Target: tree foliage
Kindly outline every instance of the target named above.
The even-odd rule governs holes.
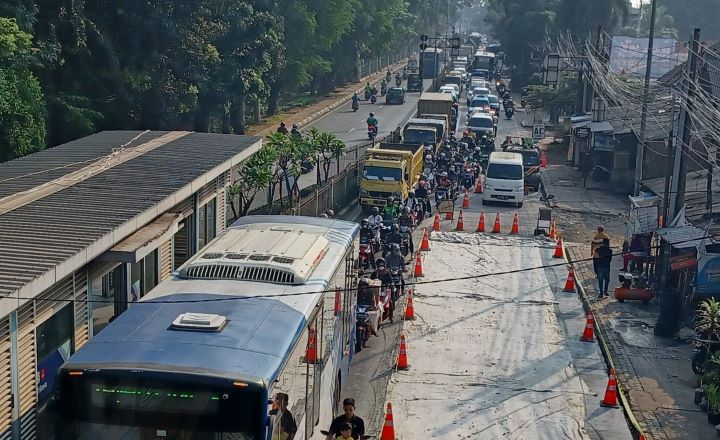
[[[258,193],[262,190],[268,188],[273,179],[275,166],[278,159],[278,151],[271,145],[266,144],[256,153],[240,165],[236,181],[233,185],[229,187],[228,192],[231,202],[231,208],[235,217],[246,216]],[[235,195],[239,197],[240,205],[239,210],[234,204]]]
[[[33,42],[32,56],[15,58],[3,64],[3,69],[27,69],[35,75],[24,76],[13,70],[12,80],[7,79],[7,70],[3,70],[3,90],[24,87],[37,99],[39,90],[33,90],[33,77],[45,96],[41,106],[31,105],[8,117],[37,121],[26,129],[37,133],[30,143],[38,148],[72,140],[100,130],[115,129],[181,129],[243,134],[246,128],[247,105],[258,105],[272,115],[285,95],[320,94],[355,78],[357,61],[362,58],[379,57],[411,44],[420,33],[444,32],[446,10],[442,7],[439,19],[436,0],[189,0],[181,2],[171,0],[0,0],[0,16],[14,18],[23,34],[21,45]],[[450,23],[454,22],[457,9],[469,0],[449,0]],[[2,50],[8,50],[12,37],[3,29]],[[4,159],[35,150],[26,146]]]
[[[30,35],[21,31],[15,20],[0,17],[0,162],[13,159],[42,149],[45,145],[45,111],[42,91],[38,80],[32,73],[29,66],[32,61],[32,39]]]

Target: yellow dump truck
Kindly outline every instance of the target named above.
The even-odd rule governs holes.
[[[421,118],[424,115],[430,115],[443,114],[449,117],[451,131],[454,131],[457,121],[457,115],[453,108],[453,103],[452,98],[449,94],[425,92],[421,94],[418,104],[417,118]]]
[[[424,145],[417,143],[380,143],[374,147],[368,149],[362,164],[362,171],[360,183],[360,203],[364,211],[376,206],[381,207],[385,206],[387,197],[393,196],[397,199],[404,199],[408,193],[417,183],[423,167],[423,159]]]

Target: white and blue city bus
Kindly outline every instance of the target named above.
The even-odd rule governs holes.
[[[321,438],[320,429],[326,429],[339,409],[341,388],[346,380],[354,346],[356,297],[353,289],[354,245],[359,229],[354,222],[290,216],[253,216],[241,218],[146,296],[111,323],[60,367],[55,397],[58,439],[187,440],[264,440],[269,437],[270,413],[269,399],[278,391],[289,394],[289,409],[299,427],[295,439]]]

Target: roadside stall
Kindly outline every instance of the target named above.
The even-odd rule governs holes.
[[[651,284],[655,270],[655,262],[652,257],[651,246],[654,233],[658,227],[660,199],[658,196],[642,193],[638,196],[630,196],[629,221],[622,249],[623,266],[618,275],[621,285],[614,289],[615,298],[620,302],[627,300],[640,300],[646,302],[650,301],[654,296]]]

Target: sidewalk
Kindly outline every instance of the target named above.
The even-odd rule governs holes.
[[[357,83],[350,83],[341,87],[336,87],[334,91],[312,104],[304,107],[295,109],[269,117],[263,117],[262,123],[249,126],[246,132],[247,135],[258,136],[264,137],[274,132],[277,128],[280,121],[284,121],[289,128],[294,123],[299,124],[301,131],[304,126],[341,106],[349,101],[352,97],[354,92],[363,92],[365,83],[369,82],[373,84],[381,81],[385,76],[385,72],[380,72],[363,78]],[[401,68],[406,64],[407,60],[404,60],[389,67],[394,72]]]
[[[690,359],[692,355],[691,332],[682,329],[676,338],[655,337],[653,329],[658,317],[657,304],[631,301],[620,303],[613,298],[597,300],[597,289],[591,261],[586,261],[589,257],[589,241],[596,225],[602,223],[610,237],[614,250],[619,250],[625,235],[626,200],[605,190],[601,184],[588,179],[588,188],[583,187],[583,179],[577,170],[565,164],[565,153],[555,145],[549,148],[549,167],[541,172],[548,204],[553,207],[561,235],[566,239],[568,258],[574,262],[576,278],[589,301],[589,305],[595,315],[596,331],[601,332],[608,346],[608,353],[617,371],[619,382],[625,393],[629,406],[646,439],[670,440],[675,439],[708,439],[717,437],[714,428],[707,423],[707,417],[693,402],[693,393],[697,380],[690,367]],[[615,257],[611,269],[611,292],[618,283],[618,271],[623,263],[621,257]]]

